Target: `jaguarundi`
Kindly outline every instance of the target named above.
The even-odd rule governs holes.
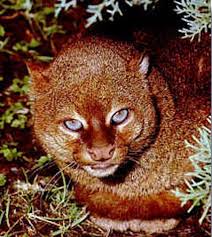
[[[28,62],[28,68],[32,79],[30,95],[32,102],[32,110],[35,136],[46,152],[52,155],[57,165],[73,180],[77,202],[87,207],[91,214],[91,219],[97,224],[106,229],[141,231],[150,233],[161,232],[174,228],[187,210],[189,204],[182,207],[181,202],[172,191],[177,187],[185,189],[184,180],[185,174],[193,169],[188,157],[194,152],[185,148],[184,139],[191,140],[192,135],[196,133],[196,128],[204,123],[209,113],[209,107],[205,100],[191,96],[181,102],[175,103],[174,99],[167,82],[155,67],[150,67],[149,56],[137,49],[130,43],[98,37],[86,37],[80,40],[67,42],[53,62],[48,65]],[[179,88],[185,86],[179,83]]]

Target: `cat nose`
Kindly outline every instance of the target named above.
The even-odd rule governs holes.
[[[113,145],[107,145],[109,146],[100,147],[96,147],[88,148],[87,150],[91,157],[94,161],[104,161],[108,160],[112,158],[115,150],[115,146]]]

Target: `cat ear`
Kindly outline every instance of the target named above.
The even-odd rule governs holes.
[[[148,73],[150,64],[149,61],[149,56],[145,54],[140,58],[139,67],[139,71],[143,76],[144,74],[144,76]]]
[[[36,63],[31,61],[27,61],[26,64],[30,77],[31,77],[30,82],[30,95],[35,97],[39,95],[47,92],[50,88],[50,81],[48,75],[48,65],[41,63]]]
[[[149,61],[149,56],[145,53],[140,56],[141,55],[139,55],[135,57],[130,61],[128,66],[131,71],[139,71],[139,72],[142,76],[146,76],[149,71],[150,64]]]

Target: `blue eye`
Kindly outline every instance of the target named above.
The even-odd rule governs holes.
[[[120,110],[113,115],[111,119],[111,123],[115,125],[118,125],[124,122],[128,117],[129,112],[128,109],[122,109]]]
[[[78,120],[74,119],[70,120],[68,120],[64,121],[64,124],[66,128],[72,131],[76,132],[82,129],[83,128],[83,124]]]

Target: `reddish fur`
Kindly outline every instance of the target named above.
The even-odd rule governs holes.
[[[184,143],[185,138],[190,141],[198,126],[201,126],[209,114],[210,102],[207,97],[196,98],[185,89],[185,83],[179,80],[174,84],[175,94],[182,89],[183,93],[179,93],[177,103],[175,103],[166,82],[159,72],[154,67],[148,77],[137,70],[141,54],[132,45],[99,38],[88,38],[83,40],[67,44],[61,53],[49,67],[44,69],[31,66],[32,80],[31,95],[36,98],[33,104],[34,114],[34,124],[35,134],[47,152],[53,155],[57,164],[72,178],[76,185],[76,196],[79,201],[87,206],[92,215],[121,220],[140,219],[147,219],[179,217],[189,206],[181,207],[180,202],[170,191],[177,187],[181,188],[184,182],[185,174],[193,169],[187,157],[192,154],[192,150],[186,149]],[[125,164],[125,177],[112,178],[114,182],[108,183],[89,174],[82,167],[86,165],[95,165],[96,161],[88,158],[87,149],[97,145],[106,146],[110,144],[116,147],[116,154],[110,162],[120,166],[128,159],[127,154],[130,147],[131,153],[131,158],[135,159],[133,170]],[[105,125],[105,118],[111,110],[119,110],[119,106],[129,107],[133,114],[131,122],[119,130],[110,125]],[[63,132],[59,127],[64,120],[72,117],[75,111],[87,122],[89,128],[79,132],[78,137]],[[78,164],[78,168],[66,166],[73,161]],[[50,79],[47,84],[46,75]],[[200,69],[205,70],[201,64]],[[139,150],[137,156],[133,156]]]
[[[96,104],[92,102],[91,103],[93,106],[90,107],[90,111],[88,111],[89,113],[94,114],[95,114],[95,117],[90,119],[88,122],[89,127],[88,130],[83,132],[82,135],[82,141],[88,145],[88,147],[90,147],[100,145],[102,146],[103,145],[107,146],[109,144],[114,144],[114,140],[115,138],[114,134],[114,130],[109,127],[108,128],[105,124],[105,119],[102,115],[104,114],[103,110],[96,102]],[[93,124],[93,120],[95,119],[97,123],[96,126]]]
[[[188,204],[182,207],[181,208],[181,203],[178,198],[169,192],[164,192],[153,195],[146,196],[134,198],[124,198],[114,194],[100,191],[98,192],[94,192],[78,185],[77,184],[75,188],[76,196],[77,200],[82,204],[86,205],[91,213],[95,213],[97,216],[111,219],[122,220],[140,219],[144,220],[148,220],[162,218],[180,217],[185,211],[188,207]]]

